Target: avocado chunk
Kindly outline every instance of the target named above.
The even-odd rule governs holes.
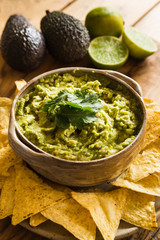
[[[5,60],[13,69],[26,72],[30,71],[38,67],[42,61],[43,58],[45,54],[46,48],[45,41],[43,36],[35,27],[30,24],[26,18],[21,15],[15,15],[17,14],[10,16],[6,24],[2,34],[1,41],[1,49],[2,55]]]
[[[89,47],[90,37],[87,28],[77,19],[71,16],[59,11],[54,11],[52,12],[46,11],[46,16],[43,17],[41,21],[41,30],[45,38],[47,48],[51,55],[57,59],[59,61],[65,63],[70,63],[81,59],[86,55],[88,47]]]

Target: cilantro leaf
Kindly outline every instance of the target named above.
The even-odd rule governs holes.
[[[66,129],[69,128],[70,123],[67,117],[63,116],[59,114],[56,114],[55,119],[56,122],[58,127]]]
[[[79,129],[82,129],[85,125],[86,124],[94,122],[97,119],[96,114],[103,106],[96,93],[88,93],[84,90],[78,90],[72,93],[66,92],[68,91],[62,90],[64,91],[59,92],[57,96],[52,100],[48,101],[43,107],[43,110],[46,111],[49,118],[56,121],[58,127],[64,128],[65,129],[69,128],[69,124],[71,124]]]
[[[78,127],[76,128],[81,129],[83,128],[85,124],[91,123],[97,119],[96,114],[94,112],[88,111],[84,111],[81,109],[76,109],[76,110],[69,106],[65,105],[66,106],[62,106],[61,109],[60,115],[63,117],[67,117],[69,121],[72,125]]]

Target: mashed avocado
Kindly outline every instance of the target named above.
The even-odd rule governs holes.
[[[36,85],[34,89],[22,98],[18,100],[16,108],[16,120],[21,131],[25,136],[30,141],[41,149],[57,157],[74,161],[91,161],[91,160],[103,158],[118,152],[127,146],[135,139],[140,127],[140,116],[138,116],[139,108],[135,98],[129,94],[122,86],[117,86],[115,90],[105,85],[98,79],[92,79],[87,73],[77,77],[68,73],[64,73],[63,75],[55,74],[40,79],[38,85]],[[54,100],[61,91],[67,91],[68,93],[72,93],[78,90],[84,90],[89,94],[96,93],[103,106],[96,113],[96,120],[83,126],[82,130],[71,124],[66,129],[57,126],[55,118],[49,118],[47,113],[44,109],[44,105],[50,100]]]

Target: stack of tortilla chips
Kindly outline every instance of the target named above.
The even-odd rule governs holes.
[[[79,192],[73,191],[67,187],[49,182],[38,175],[26,165],[20,157],[16,156],[10,147],[8,141],[8,126],[10,111],[12,100],[5,98],[0,98],[0,187],[1,191],[0,200],[0,220],[8,216],[12,216],[11,220],[13,225],[20,224],[24,219],[29,219],[30,225],[35,227],[48,220],[52,221],[63,226],[78,239],[85,240],[92,240],[96,239],[96,227],[101,233],[103,239],[108,240],[114,239],[121,219],[125,221],[140,227],[151,230],[156,230],[157,226],[155,210],[155,196],[160,196],[160,106],[148,99],[145,100],[147,111],[147,124],[145,137],[143,147],[138,155],[126,172],[125,172],[115,181],[111,184],[118,187],[115,190],[108,192],[98,189],[92,188],[88,190]]]

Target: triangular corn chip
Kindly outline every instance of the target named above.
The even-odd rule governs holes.
[[[6,177],[0,176],[0,188],[1,190],[6,179]]]
[[[8,128],[4,128],[6,129],[0,129],[0,149],[6,147],[7,147],[8,143],[9,145],[8,138]]]
[[[83,192],[85,193],[72,192],[72,195],[74,199],[78,202],[84,207],[89,210],[91,215],[95,222],[102,235],[105,240],[113,240],[115,237],[120,221],[122,215],[125,202],[126,198],[126,190],[124,189],[119,189],[107,193],[103,192]]]
[[[144,104],[145,102],[146,109],[150,109],[158,111],[160,111],[160,105],[151,99],[146,98],[142,98],[144,99]]]
[[[70,198],[64,200],[49,208],[41,212],[44,216],[52,221],[61,225],[74,235],[77,238],[81,240],[95,240],[96,232],[96,226],[89,212],[89,211],[84,208],[72,198]]]
[[[153,196],[142,193],[135,192],[130,190],[128,190],[127,195],[124,211],[122,217],[123,220],[137,226],[153,231],[157,229],[156,215],[155,210],[155,197]]]
[[[4,183],[1,191],[0,210],[0,219],[2,219],[8,216],[12,215],[14,205],[15,187],[15,171],[13,167],[9,170],[10,175],[6,178],[6,179]]]
[[[26,85],[27,83],[24,79],[20,79],[22,80],[15,81],[16,89],[15,95],[20,91],[22,87]]]
[[[12,222],[13,226],[28,218],[40,212],[53,204],[54,204],[63,199],[68,198],[70,191],[68,188],[54,183],[52,187],[47,184],[35,173],[24,165],[20,164],[16,166],[16,174],[15,191],[16,189],[15,196],[15,203],[13,211]]]
[[[41,213],[38,213],[30,217],[30,225],[33,227],[35,227],[48,220],[48,219],[44,217]]]
[[[142,150],[152,142],[160,138],[160,106],[158,111],[158,109],[147,109],[147,119],[146,130],[143,144],[142,149]]]
[[[159,139],[150,144],[139,154],[138,154],[136,158],[130,166],[126,172],[126,174],[125,179],[132,180],[130,181],[136,182],[156,172],[160,172],[160,141]]]
[[[142,179],[142,180],[135,182],[132,181],[126,178],[126,174],[125,171],[122,175],[113,182],[111,183],[112,185],[126,188],[131,189],[131,190],[143,193],[150,194],[148,195],[160,196],[160,173],[155,173],[147,177]]]
[[[3,176],[9,176],[8,169],[18,163],[22,161],[22,159],[13,152],[13,151],[9,145],[6,146],[8,147],[2,148],[0,150],[0,175]]]
[[[10,111],[12,103],[12,100],[8,98],[2,97],[0,97],[0,149],[7,146],[8,144],[8,127],[9,123]]]
[[[12,103],[12,100],[8,98],[2,97],[0,97],[0,130],[4,129],[8,129],[9,121],[10,111]]]

